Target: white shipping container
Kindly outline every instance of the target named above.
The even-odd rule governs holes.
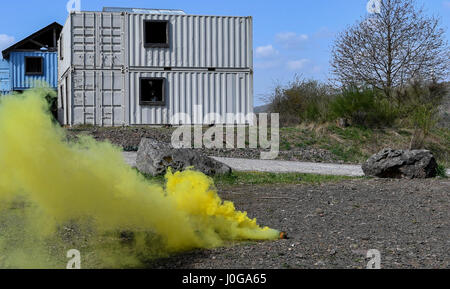
[[[74,12],[69,15],[59,41],[59,119],[62,124],[69,125],[89,124],[103,126],[141,125],[234,123],[247,125],[251,120],[242,117],[253,112],[253,90],[252,17],[242,17],[148,14],[140,14],[124,12]],[[235,120],[226,114],[240,114],[239,119]],[[181,114],[181,119],[173,119],[177,114]],[[216,116],[205,117],[211,114]]]
[[[63,64],[61,68],[62,74],[70,66],[81,69],[123,69],[127,64],[125,57],[126,48],[125,19],[124,15],[117,13],[78,12],[76,13],[71,13],[64,27],[60,37],[64,41],[60,41],[60,45],[59,49],[63,51],[64,59],[61,59]]]
[[[246,96],[252,95],[252,76],[247,72],[221,72],[157,71],[134,71],[129,74],[129,90],[130,124],[134,125],[149,124],[169,124],[173,125],[186,124],[223,124],[227,123],[248,124],[247,120],[242,116],[253,112],[253,99]],[[140,79],[149,77],[166,79],[166,94],[167,98],[163,107],[139,105],[140,87]],[[241,115],[235,122],[227,114]],[[179,117],[174,116],[178,113]]]
[[[75,70],[66,74],[60,83],[59,96],[59,102],[61,109],[59,116],[59,121],[64,124],[69,125],[73,125],[88,124],[102,126],[120,126],[128,124],[126,120],[126,103],[125,75],[119,71],[111,70]]]
[[[139,14],[128,14],[129,56],[129,67],[174,67],[207,68],[212,67],[217,68],[250,69],[253,65],[252,46],[252,17],[244,17],[206,16],[184,15],[161,15]],[[169,21],[169,40],[170,48],[145,49],[142,42],[143,24],[145,20],[152,20]]]
[[[252,17],[244,17],[216,16],[137,14],[102,12],[72,12],[64,27],[61,38],[65,40],[63,49],[71,54],[65,54],[65,63],[84,69],[110,69],[126,67],[137,68],[152,68],[161,67],[184,68],[214,68],[249,69],[253,68]],[[151,49],[144,46],[144,21],[168,21],[168,47],[155,47]]]
[[[127,73],[110,70],[74,70],[61,84],[61,97],[63,106],[69,108],[64,123],[68,125],[81,125],[88,124],[102,126],[140,125],[221,124],[246,124],[250,122],[247,116],[253,112],[253,100],[246,95],[252,95],[252,76],[246,72],[200,72],[178,71],[134,71]],[[140,101],[141,79],[158,78],[165,79],[164,87],[166,98],[163,105],[142,105]],[[233,119],[228,114],[238,115],[238,119]],[[179,117],[174,116],[179,113]]]

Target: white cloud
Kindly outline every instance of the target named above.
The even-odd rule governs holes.
[[[283,32],[285,33],[280,33],[276,35],[277,39],[281,41],[286,41],[297,40],[304,41],[308,40],[309,36],[305,34],[300,34],[300,35],[293,32]]]
[[[268,46],[261,46],[256,48],[256,57],[261,58],[267,58],[276,56],[280,53],[271,45],[266,45]]]
[[[284,48],[289,49],[295,49],[302,48],[308,41],[309,40],[309,36],[305,34],[299,34],[292,32],[284,32],[276,35],[276,39]]]
[[[261,61],[255,62],[255,68],[260,69],[269,69],[281,66],[282,64],[283,63],[279,60],[268,60],[264,61]]]
[[[450,9],[450,1],[443,1],[442,3],[445,8]]]
[[[302,59],[298,60],[294,60],[290,61],[287,62],[287,66],[289,70],[300,70],[304,68],[306,64],[307,64],[311,61],[308,59]]]
[[[6,35],[7,34],[0,34],[0,50],[2,50],[8,47],[14,43],[15,39],[14,37]]]

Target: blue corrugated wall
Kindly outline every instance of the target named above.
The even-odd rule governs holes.
[[[46,82],[52,87],[56,89],[58,81],[57,70],[58,65],[57,60],[57,52],[11,52],[9,60],[10,66],[10,74],[12,82],[12,90],[23,90],[34,87],[36,82]],[[25,56],[39,57],[43,57],[44,61],[44,74],[39,76],[25,76]]]
[[[10,83],[10,69],[9,64],[6,60],[2,59],[0,59],[0,95],[3,94],[7,94],[11,90]]]

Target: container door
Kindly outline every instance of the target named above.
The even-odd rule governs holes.
[[[125,43],[124,39],[125,35],[124,30],[125,21],[124,20],[124,15],[113,13],[109,14],[97,14],[98,20],[98,25],[97,29],[99,37],[97,37],[98,41],[98,49],[99,53],[98,58],[98,64],[97,68],[106,69],[120,68],[125,65],[124,58]]]
[[[74,14],[72,19],[73,31],[73,56],[74,54],[73,64],[76,68],[87,69],[120,69],[124,66],[125,36],[124,30],[125,26],[124,15],[118,14],[86,13]]]
[[[72,106],[73,110],[73,117],[69,119],[73,119],[73,123],[76,125],[83,124],[97,125],[96,108],[96,86],[94,85],[96,80],[96,73],[93,71],[79,70],[75,70],[72,75],[73,89],[73,102]],[[70,105],[69,103],[66,105]]]
[[[96,50],[96,43],[95,39],[97,38],[96,32],[95,15],[94,13],[82,13],[78,14],[73,14],[72,18],[73,40],[73,64],[76,68],[87,69],[87,68],[91,69],[95,67],[96,63],[95,63],[97,51]]]
[[[102,126],[120,126],[125,125],[125,98],[124,93],[125,75],[119,71],[104,70],[97,72],[97,78],[98,82],[96,97],[97,95],[96,106],[96,124]]]
[[[109,70],[101,70],[97,71],[87,70],[78,70],[73,73],[73,85],[74,97],[73,102],[74,124],[88,124],[100,126],[120,126],[125,124],[124,87],[125,75],[119,71]]]

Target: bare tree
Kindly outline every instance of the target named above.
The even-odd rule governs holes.
[[[448,44],[444,37],[444,29],[440,27],[440,20],[433,16],[427,16],[422,8],[418,8],[414,0],[381,0],[381,13],[366,16],[362,20],[339,35],[333,48],[331,64],[333,72],[339,81],[345,85],[369,85],[384,90],[388,97],[392,95],[393,88],[402,87],[413,80],[438,80],[448,77],[449,60],[450,54]]]

